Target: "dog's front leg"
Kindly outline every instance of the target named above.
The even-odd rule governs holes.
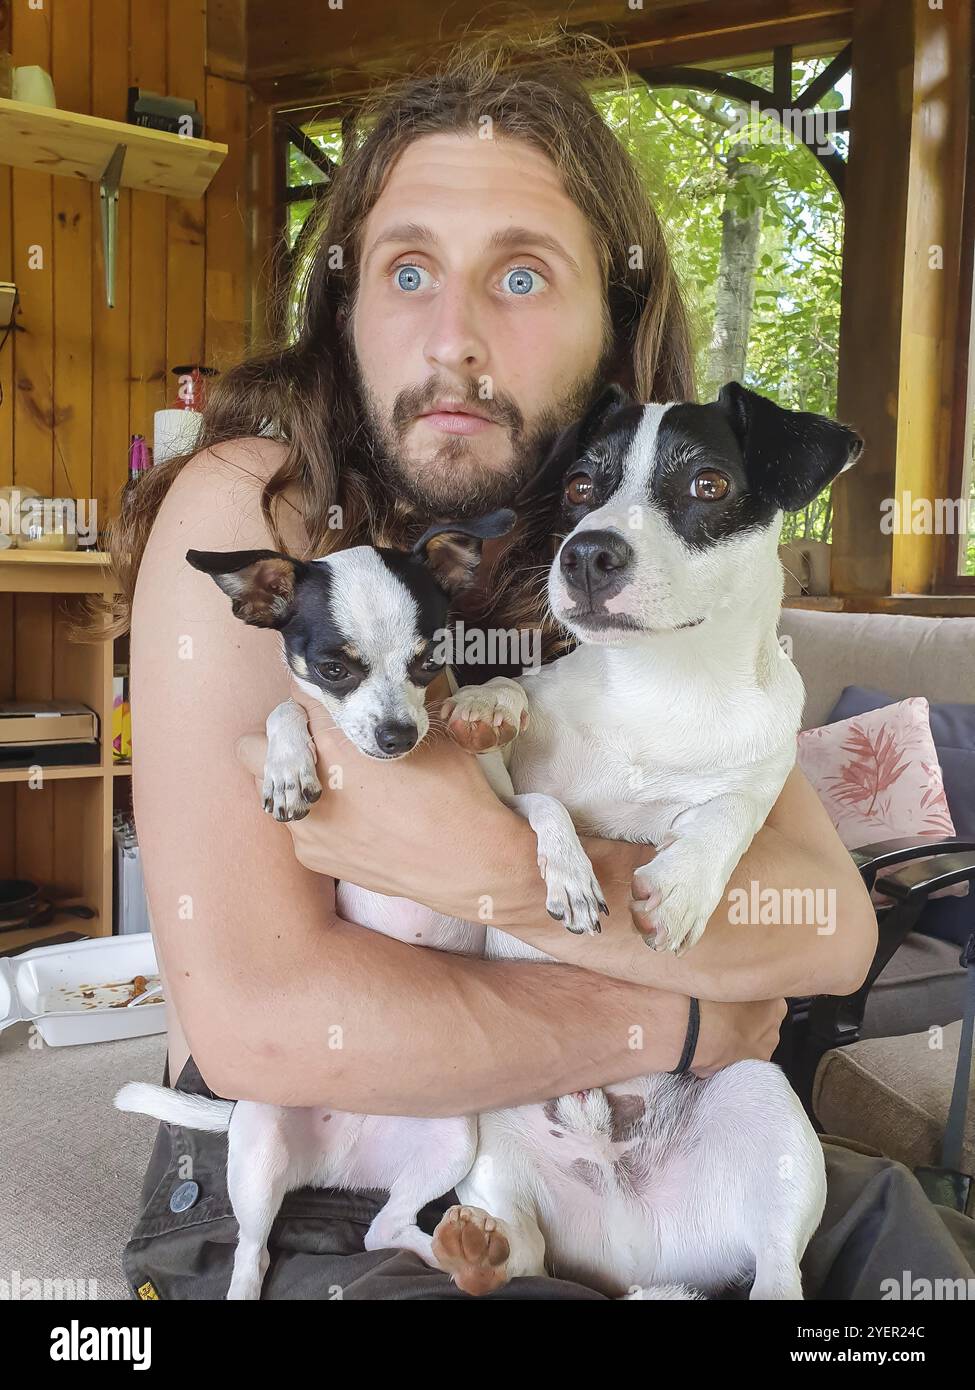
[[[447,699],[441,708],[441,717],[447,720],[449,733],[456,743],[468,751],[480,753],[505,746],[526,729],[529,718],[529,700],[524,688],[514,680],[498,676],[481,686],[464,686]]]
[[[727,793],[682,812],[674,819],[669,836],[662,842],[654,859],[634,872],[632,883],[633,899],[631,909],[635,925],[652,949],[670,949],[678,956],[693,946],[701,937],[710,918],[724,896],[730,876],[766,818],[779,792],[773,794]]]
[[[296,701],[289,699],[276,706],[266,721],[267,746],[262,793],[264,809],[282,822],[300,819],[307,815],[311,804],[318,800],[323,792],[317,776],[315,744],[309,732],[306,713]]]
[[[539,793],[525,793],[505,798],[508,804],[528,821],[537,838],[537,861],[547,889],[546,910],[574,934],[596,934],[600,932],[599,913],[608,914],[608,909],[590,860],[581,843],[574,825],[565,807],[553,797]]]

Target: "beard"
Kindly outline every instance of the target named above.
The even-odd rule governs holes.
[[[465,392],[433,378],[421,386],[404,388],[395,397],[391,411],[386,411],[365,381],[354,352],[351,367],[365,423],[372,468],[378,479],[420,518],[430,521],[447,517],[460,520],[471,519],[511,504],[538,470],[547,448],[564,427],[583,414],[599,393],[612,352],[604,349],[598,366],[564,392],[528,426],[514,398],[502,391],[485,401],[479,397],[475,380]],[[477,436],[447,435],[432,456],[419,463],[408,459],[404,437],[418,416],[444,395],[462,401],[507,432],[510,452],[504,462],[487,465],[477,458]]]

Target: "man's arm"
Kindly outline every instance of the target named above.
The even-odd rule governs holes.
[[[538,869],[536,837],[525,819],[483,794],[487,784],[475,758],[444,737],[431,740],[407,760],[395,765],[350,763],[338,735],[307,705],[321,764],[343,763],[347,773],[341,790],[315,804],[306,819],[288,824],[297,858],[308,868],[393,896],[406,896],[455,917],[479,921],[489,899],[491,925],[514,935],[555,959],[619,979],[726,1002],[815,994],[849,994],[861,985],[876,950],[877,926],[869,895],[814,790],[799,770],[794,768],[767,820],[733,873],[723,900],[699,942],[682,956],[650,951],[632,924],[629,908],[633,870],[648,861],[648,847],[596,838],[584,840],[611,911],[598,936],[574,936],[545,913],[545,888]],[[441,825],[434,837],[416,840],[410,820],[384,824],[392,852],[370,863],[362,842],[374,806],[429,804],[439,804]],[[443,874],[444,837],[469,822],[477,828],[467,853]],[[238,755],[253,774],[263,767],[263,738],[242,739]]]
[[[162,506],[142,563],[132,628],[135,805],[157,946],[173,1007],[206,1082],[223,1095],[287,1104],[329,1103],[348,1111],[446,1115],[538,1099],[677,1065],[687,1022],[687,999],[563,967],[482,962],[415,948],[339,920],[330,882],[296,862],[289,836],[263,812],[251,778],[233,758],[234,739],[257,726],[290,689],[276,633],[249,628],[234,617],[224,596],[184,561],[187,548],[224,549],[273,546],[258,507],[261,482],[283,459],[282,446],[254,441],[225,446],[188,464]],[[772,1050],[776,1008],[730,1011],[705,1009],[698,1063],[702,1067]],[[482,840],[483,827],[473,820],[467,833],[472,846]],[[427,826],[436,825],[438,807],[426,808]],[[374,833],[379,807],[373,802],[368,823]]]

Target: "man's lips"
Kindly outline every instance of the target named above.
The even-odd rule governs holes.
[[[436,409],[422,414],[417,417],[433,428],[452,434],[469,435],[481,433],[495,423],[480,415],[461,410]]]

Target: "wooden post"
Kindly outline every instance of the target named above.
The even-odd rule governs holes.
[[[913,0],[858,0],[853,15],[853,82],[842,291],[837,415],[863,433],[867,448],[859,463],[833,485],[832,589],[839,595],[890,594],[892,538],[881,531],[882,502],[893,493],[896,463],[903,278],[907,223],[914,57]]]
[[[940,9],[931,9],[927,0],[915,0],[915,55],[910,180],[904,270],[895,496],[901,502],[900,525],[893,535],[891,594],[931,592],[937,567],[939,538],[927,523],[944,524],[947,515],[939,502],[949,500],[953,368],[957,337],[962,249],[962,230],[971,64],[972,20],[970,0],[956,0]],[[910,499],[922,502],[915,534]]]
[[[960,0],[933,10],[927,0],[857,0],[854,12],[853,85],[837,414],[863,432],[868,446],[861,462],[834,485],[832,592],[857,597],[931,593],[937,568],[939,536],[913,528],[911,502],[930,502],[933,521],[947,495],[950,475],[951,399],[962,249],[963,185],[971,72],[972,2]]]

